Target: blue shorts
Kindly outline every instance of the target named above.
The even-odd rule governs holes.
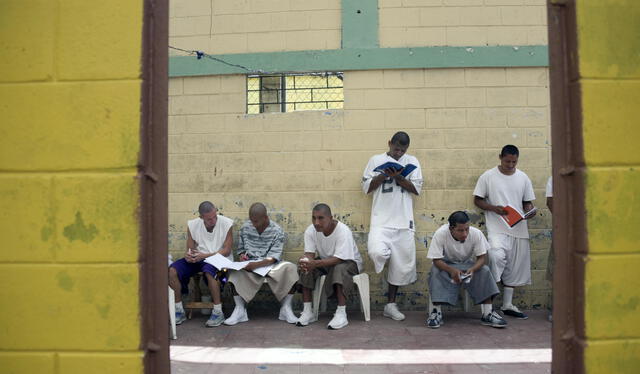
[[[181,290],[182,294],[188,294],[188,286],[190,278],[200,272],[207,273],[215,278],[219,270],[212,265],[204,261],[193,263],[188,262],[183,258],[176,261],[169,266],[177,270],[176,271],[181,284]],[[204,277],[206,283],[208,278]],[[221,280],[221,287],[223,283]]]

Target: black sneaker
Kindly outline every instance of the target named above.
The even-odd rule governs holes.
[[[528,319],[528,316],[524,313],[519,310],[516,306],[512,305],[511,305],[505,309],[504,307],[500,309],[502,311],[504,315],[520,319]]]
[[[481,324],[486,326],[490,326],[496,328],[503,328],[507,326],[507,322],[495,311],[493,311],[489,314],[481,317]]]
[[[442,314],[438,313],[436,309],[434,309],[430,314],[426,322],[427,326],[430,328],[436,329],[440,327],[440,326],[444,324],[442,318]]]

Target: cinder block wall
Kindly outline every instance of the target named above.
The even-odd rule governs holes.
[[[3,302],[0,312],[0,372],[5,373],[134,373],[143,371],[139,309],[139,227],[137,217],[139,190],[136,167],[140,148],[140,110],[143,1],[120,0],[101,3],[78,1],[0,1],[0,207],[0,234],[3,240],[0,256],[0,298]]]
[[[637,228],[640,206],[638,195],[640,188],[640,155],[635,151],[640,132],[637,122],[640,111],[637,105],[640,99],[640,56],[637,48],[640,42],[635,22],[640,16],[640,3],[629,1],[604,1],[595,3],[581,1],[576,3],[579,71],[580,75],[573,84],[579,87],[581,94],[581,111],[584,148],[586,230],[588,235],[588,250],[584,278],[584,305],[584,364],[587,373],[635,373],[640,363],[640,291],[628,277],[640,266],[640,234]],[[617,318],[607,318],[614,313]]]
[[[550,238],[551,219],[544,204],[544,187],[550,172],[548,69],[544,68],[464,68],[348,71],[344,73],[344,110],[338,110],[246,115],[246,78],[242,75],[179,77],[170,79],[169,156],[170,189],[169,226],[170,249],[175,258],[181,256],[185,246],[186,221],[196,216],[197,203],[209,199],[220,207],[221,213],[236,220],[236,228],[247,216],[248,207],[257,200],[266,203],[273,219],[284,227],[288,234],[286,257],[294,262],[303,250],[302,233],[310,223],[310,208],[319,201],[331,205],[337,218],[348,224],[354,231],[372,281],[371,292],[373,307],[377,308],[386,302],[386,286],[380,275],[375,275],[366,255],[366,246],[371,200],[361,192],[359,183],[368,158],[387,149],[387,142],[396,130],[408,131],[412,140],[409,152],[419,157],[424,170],[425,184],[422,196],[415,198],[419,279],[413,286],[403,288],[400,301],[405,309],[424,309],[427,301],[426,276],[431,264],[426,259],[426,246],[432,234],[453,210],[466,209],[473,211],[474,224],[483,228],[484,218],[472,204],[472,190],[478,177],[485,170],[498,164],[499,149],[508,142],[521,148],[520,166],[533,180],[541,214],[531,222],[533,285],[523,288],[517,300],[524,308],[547,306],[550,285],[544,278]],[[505,19],[521,11],[540,13],[537,27],[545,29],[543,2],[537,1],[534,6],[467,6],[467,2],[438,2],[438,7],[425,6],[423,2],[380,1],[380,43],[386,46],[425,45],[438,44],[429,39],[432,29],[427,19],[417,27],[422,39],[400,41],[388,35],[406,32],[410,27],[396,11],[422,15],[432,12],[451,12],[461,18],[455,27],[445,27],[445,33],[464,30],[477,22],[486,36],[492,29],[508,32]],[[462,16],[480,10],[498,12],[502,16],[482,21]],[[473,45],[477,40],[460,38],[456,44]],[[220,11],[213,7],[213,19],[209,9],[204,10],[213,20]],[[246,1],[246,12],[254,8]],[[339,11],[333,23],[339,24]]]

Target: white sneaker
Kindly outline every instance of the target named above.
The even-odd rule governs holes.
[[[247,315],[246,308],[236,306],[230,317],[227,318],[224,322],[225,326],[226,325],[232,326],[242,322],[246,322],[249,320]]]
[[[298,319],[298,320],[296,324],[298,326],[306,326],[310,324],[311,323],[316,322],[315,316],[314,316],[313,312],[309,311],[310,312],[304,312],[304,310]]]
[[[332,319],[327,326],[328,329],[335,330],[340,329],[348,325],[348,323],[347,316],[345,311],[339,311],[337,310]]]
[[[385,305],[385,306],[383,314],[384,317],[387,317],[397,321],[401,321],[405,319],[405,315],[399,311],[396,303],[389,303]]]
[[[278,319],[282,321],[286,321],[287,323],[294,324],[298,322],[298,317],[296,317],[291,308],[289,305],[285,305],[281,306]]]

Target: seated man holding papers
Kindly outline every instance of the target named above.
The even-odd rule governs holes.
[[[222,216],[218,216],[216,207],[210,201],[204,201],[198,206],[199,217],[188,221],[187,236],[187,249],[185,257],[172,263],[169,269],[169,286],[175,291],[176,315],[176,324],[180,324],[186,320],[185,313],[182,302],[182,294],[188,294],[188,284],[191,277],[200,272],[204,272],[204,277],[210,291],[214,305],[212,313],[209,319],[205,324],[206,327],[212,327],[219,326],[224,320],[221,301],[221,282],[216,278],[219,270],[204,260],[216,254],[230,257],[233,243],[232,232],[233,220]]]
[[[489,245],[482,232],[478,229],[469,225],[470,218],[465,212],[457,211],[448,216],[448,223],[441,226],[434,234],[426,257],[434,261],[428,279],[430,297],[427,326],[431,328],[439,328],[443,323],[441,305],[445,304],[456,305],[460,286],[464,287],[476,304],[481,304],[481,324],[498,328],[506,327],[507,323],[498,313],[493,310],[492,300],[500,292],[486,262]]]
[[[298,278],[296,265],[285,261],[280,261],[282,255],[285,236],[282,228],[277,224],[269,219],[266,207],[261,203],[254,203],[249,209],[249,218],[242,226],[239,234],[237,252],[239,260],[248,262],[239,270],[231,270],[228,282],[233,284],[235,307],[234,311],[224,323],[230,325],[248,321],[246,303],[252,300],[262,285],[265,278],[274,295],[282,304],[279,315],[279,319],[293,324],[298,321],[292,310],[292,298]]]

